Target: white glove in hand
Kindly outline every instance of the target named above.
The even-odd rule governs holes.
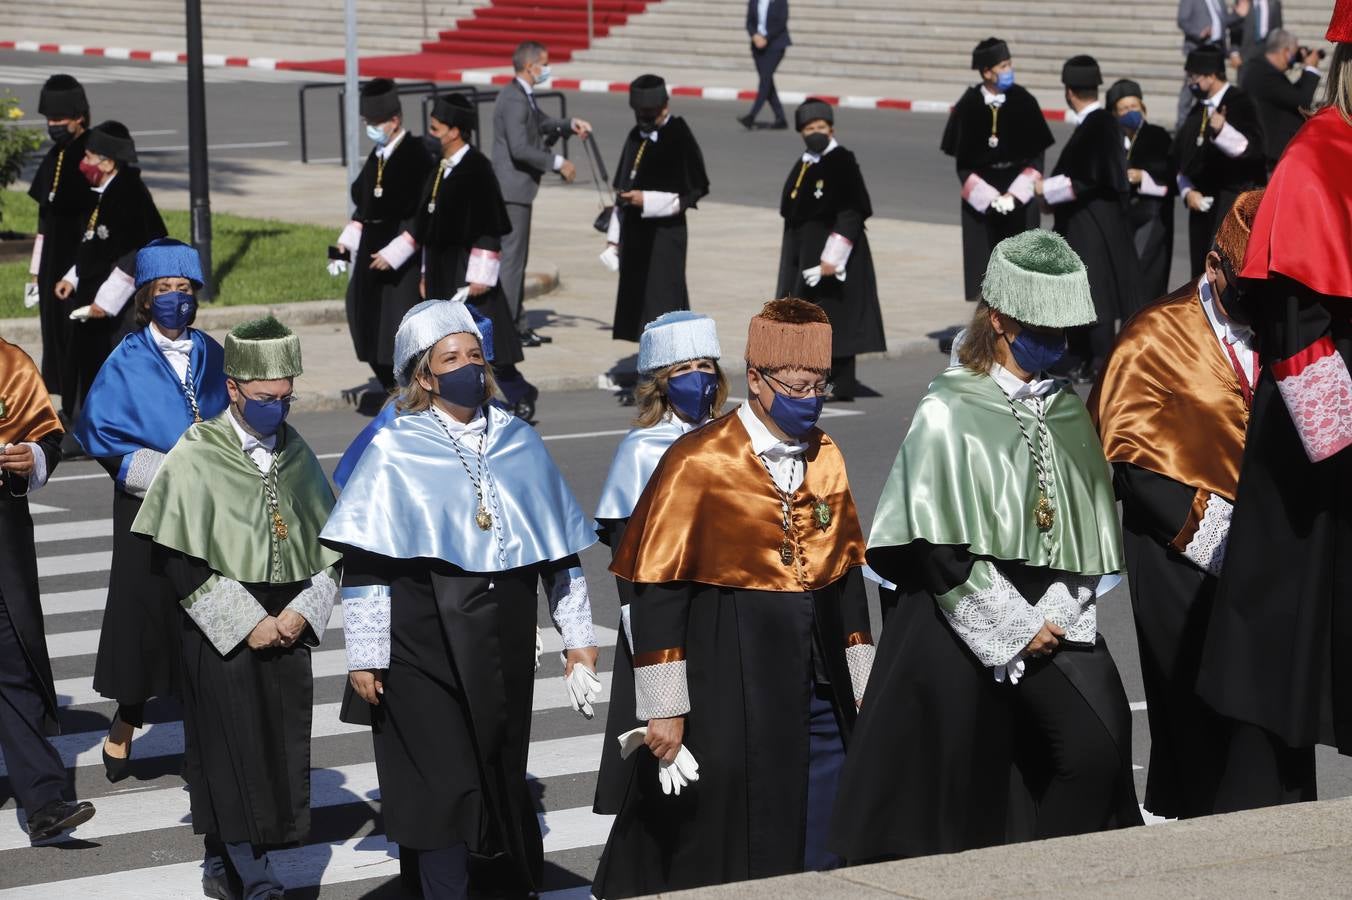
[[[658,768],[659,782],[665,795],[679,795],[682,789],[697,781],[699,776],[699,764],[684,744],[679,750],[675,760],[670,763],[659,761]],[[626,760],[639,748],[644,746],[647,732],[646,726],[641,726],[618,736],[621,758]]]
[[[588,720],[594,718],[593,703],[599,700],[603,685],[596,673],[581,663],[575,663],[569,675],[565,676],[565,682],[572,708]]]
[[[1212,196],[1203,196],[1198,204],[1199,208],[1199,211],[1205,213],[1210,211],[1214,205],[1216,199]]]
[[[23,302],[24,308],[31,309],[39,304],[40,297],[39,286],[35,283],[30,282],[25,284],[24,289]]]
[[[349,264],[346,260],[336,259],[332,259],[328,261],[327,268],[329,274],[336,277],[347,273]]]
[[[80,322],[85,322],[92,318],[91,309],[91,305],[84,305],[72,311],[69,315],[69,320]]]
[[[543,653],[544,649],[541,629],[537,625],[536,629],[535,652],[535,670],[537,673],[540,665],[540,659]]]
[[[802,271],[803,278],[809,287],[817,287],[823,276],[822,275],[821,266],[818,265]],[[838,268],[833,277],[842,282],[846,281],[846,270],[843,268]]]
[[[991,206],[992,210],[1002,215],[1007,215],[1015,209],[1016,203],[1015,199],[1009,194],[1004,194],[992,201]]]
[[[1007,664],[993,667],[993,675],[997,683],[1004,683],[1007,679],[1011,685],[1017,685],[1025,671],[1025,664],[1023,658],[1017,658]]]
[[[608,270],[613,273],[618,272],[620,264],[618,250],[615,246],[608,244],[604,251],[599,255],[599,259],[602,265]]]

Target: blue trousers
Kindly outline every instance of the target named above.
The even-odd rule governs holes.
[[[825,848],[845,752],[842,737],[831,700],[830,686],[817,684],[814,688],[810,704],[809,741],[809,761],[804,866],[805,871],[824,871],[842,866],[843,860]]]
[[[753,50],[753,59],[757,68],[759,81],[757,95],[749,115],[753,120],[767,101],[777,122],[785,120],[785,114],[774,83],[774,73],[785,55],[786,47],[782,45],[771,45],[762,50]]]

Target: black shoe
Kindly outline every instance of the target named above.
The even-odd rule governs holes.
[[[768,126],[768,130],[788,130],[788,124],[786,119],[778,119]]]
[[[228,879],[224,873],[215,875],[203,875],[202,882],[202,891],[204,896],[216,900],[236,900],[237,895],[231,889]]]
[[[121,759],[110,756],[106,749],[106,739],[102,753],[106,777],[110,783],[117,783],[130,775],[131,748],[129,743],[127,756]],[[112,730],[120,720],[120,714],[116,712],[110,724],[110,735]]]
[[[545,335],[541,335],[532,329],[525,329],[518,332],[524,345],[533,346],[538,346],[541,344],[548,344],[553,342],[553,338]],[[534,342],[528,344],[527,341]]]
[[[755,129],[755,122],[753,117],[749,114],[746,115],[738,116],[737,121],[748,131]]]
[[[519,418],[528,423],[532,423],[534,420],[539,391],[534,385],[528,385],[526,395],[513,406],[513,413]]]
[[[70,802],[58,800],[48,804],[29,817],[28,826],[30,842],[35,844],[53,838],[90,820],[95,814],[95,807],[89,802]]]

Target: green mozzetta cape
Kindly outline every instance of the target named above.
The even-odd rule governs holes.
[[[1038,495],[1035,466],[1001,388],[992,378],[957,366],[940,374],[920,403],[882,493],[869,542],[869,556],[876,550],[901,548],[914,542],[964,546],[974,555],[1088,576],[1114,573],[1124,568],[1120,528],[1109,466],[1083,402],[1065,385],[1050,396],[1046,418],[1051,440],[1051,462],[1055,515],[1052,529],[1044,534],[1035,527],[1034,508]],[[1036,440],[1036,420],[1031,410],[1018,403],[1025,430]]]
[[[191,426],[166,457],[132,526],[132,531],[150,537],[155,543],[205,561],[211,569],[226,577],[247,584],[286,584],[306,580],[336,563],[342,555],[322,546],[317,539],[335,502],[329,483],[312,451],[295,430],[284,424],[277,445],[277,488],[279,511],[289,531],[285,541],[275,538],[260,470],[242,450],[227,410],[211,420]]]

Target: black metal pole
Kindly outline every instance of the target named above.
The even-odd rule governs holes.
[[[191,243],[197,249],[206,282],[202,292],[202,299],[210,301],[215,295],[215,287],[212,275],[211,234],[205,91],[200,0],[185,0],[187,51],[187,86]]]

